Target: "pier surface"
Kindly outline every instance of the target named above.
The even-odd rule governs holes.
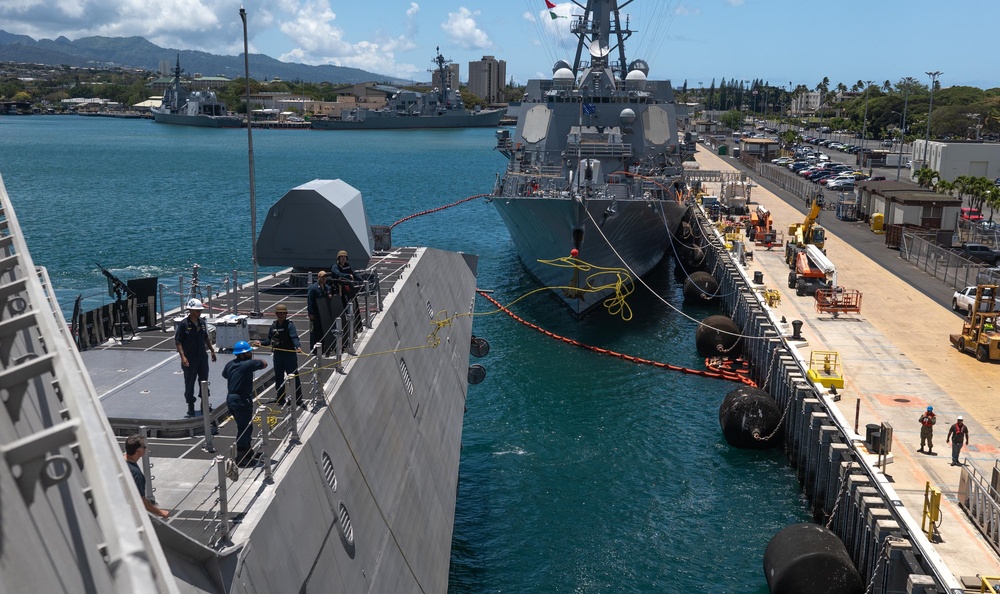
[[[833,405],[863,433],[867,424],[889,423],[893,426],[892,461],[885,472],[910,515],[920,524],[926,485],[942,490],[942,521],[934,548],[955,577],[1000,575],[1000,557],[956,502],[962,468],[951,465],[951,445],[944,442],[949,428],[961,414],[970,431],[969,443],[959,458],[989,478],[1000,454],[1000,406],[996,402],[1000,379],[1000,363],[982,363],[952,347],[948,335],[960,331],[962,317],[911,286],[906,276],[928,277],[915,267],[898,277],[846,242],[827,228],[826,253],[836,266],[839,286],[863,293],[861,315],[817,313],[813,296],[798,297],[787,285],[789,269],[784,259],[784,247],[768,250],[756,246],[746,271],[751,278],[756,270],[763,273],[765,287],[781,291],[781,302],[775,307],[776,319],[801,320],[804,343],[799,342],[799,356],[808,362],[810,350],[838,351],[845,381],[840,400]],[[788,224],[803,222],[804,214],[756,180],[751,199],[771,211],[775,229],[787,232]],[[920,453],[919,416],[931,404],[939,418],[934,430],[934,455]],[[701,148],[695,157],[703,170],[735,171],[733,164]],[[718,193],[719,183],[708,183],[708,193]],[[834,218],[834,213],[826,210],[818,223]]]

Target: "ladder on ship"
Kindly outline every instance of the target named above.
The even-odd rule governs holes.
[[[90,591],[168,592],[161,569],[153,570],[149,556],[155,545],[138,499],[126,491],[132,477],[120,471],[121,453],[103,415],[99,401],[57,306],[45,269],[34,267],[4,186],[0,178],[0,389],[7,395],[0,412],[0,480],[17,487],[0,491],[0,505],[6,518],[0,529],[0,542],[18,542],[18,547],[0,547],[0,565],[20,568],[4,579],[14,584],[31,585],[42,591],[62,590],[66,583],[75,583]],[[93,553],[81,554],[80,543]]]

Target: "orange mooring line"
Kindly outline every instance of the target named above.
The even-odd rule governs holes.
[[[479,194],[471,196],[450,204],[416,213],[403,218],[391,224],[389,227],[391,229],[400,224],[408,220],[424,215],[440,211],[463,203],[475,199],[489,196],[491,194]]]
[[[693,369],[632,356],[582,343],[573,339],[558,335],[544,329],[519,317],[481,290],[476,290],[479,294],[499,309],[515,320],[526,326],[552,338],[596,353],[613,357],[639,364],[706,377],[736,382],[756,387],[755,382],[748,377],[737,372],[723,370],[713,371]]]

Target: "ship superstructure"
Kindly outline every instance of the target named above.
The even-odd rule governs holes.
[[[686,210],[681,201],[683,179],[681,162],[690,155],[687,144],[679,140],[673,92],[669,80],[648,80],[649,67],[644,60],[626,61],[624,42],[632,33],[621,17],[618,0],[589,0],[582,15],[573,17],[571,28],[579,40],[573,65],[561,60],[554,65],[552,79],[529,81],[519,111],[516,131],[498,130],[498,150],[510,161],[505,172],[498,179],[491,198],[508,228],[523,265],[544,286],[552,288],[575,314],[582,315],[613,294],[621,269],[630,277],[643,276],[661,260],[670,247],[670,237]],[[580,267],[553,266],[550,262],[576,254]]]

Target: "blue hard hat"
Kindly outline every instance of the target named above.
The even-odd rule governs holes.
[[[233,355],[239,355],[247,353],[253,350],[248,341],[239,341],[235,343],[233,350]]]
[[[933,406],[928,406],[927,409],[927,411],[933,411]]]

